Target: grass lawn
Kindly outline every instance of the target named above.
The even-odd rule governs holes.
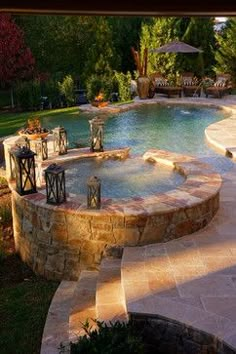
[[[1,287],[0,292],[0,350],[1,354],[39,354],[40,352],[42,334],[48,310],[51,300],[58,285],[57,283],[51,282],[32,276],[28,280],[27,278],[18,283],[14,283],[9,286]],[[15,256],[8,256],[0,267],[9,272],[4,265],[4,263],[11,263],[10,268],[11,270],[13,264],[19,263],[18,265],[19,269],[21,261]]]
[[[17,133],[15,132],[26,124],[28,119],[36,116],[40,117],[49,116],[54,116],[58,117],[62,116],[65,117],[77,113],[79,114],[79,108],[77,107],[68,107],[70,108],[66,108],[51,110],[47,110],[32,112],[23,112],[19,113],[13,112],[14,113],[8,112],[4,112],[0,113],[0,137],[2,137]]]
[[[11,194],[4,178],[0,177],[0,354],[40,354],[41,340],[49,305],[59,283],[46,280],[36,276],[29,267],[25,265],[15,253],[14,242],[12,234],[11,207]]]

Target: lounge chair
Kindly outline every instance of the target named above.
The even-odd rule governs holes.
[[[201,82],[195,77],[193,73],[189,72],[187,73],[183,73],[182,75],[181,82],[184,96],[191,97],[196,96],[200,97],[201,95]]]
[[[169,99],[171,97],[169,96],[177,95],[180,97],[181,97],[182,89],[182,87],[178,86],[174,86],[170,85],[169,81],[160,74],[156,73],[151,75],[152,81],[154,81],[155,87],[155,93],[160,94],[164,94],[168,96]]]
[[[228,74],[217,74],[215,82],[214,81],[213,85],[206,87],[205,90],[206,97],[208,97],[210,95],[218,98],[222,98],[225,94],[227,94],[231,93],[232,87],[232,85],[230,79],[230,75]]]

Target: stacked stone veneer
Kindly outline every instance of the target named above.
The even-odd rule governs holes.
[[[49,279],[77,279],[81,270],[97,268],[104,253],[112,255],[124,246],[134,246],[171,240],[193,232],[205,226],[213,217],[219,206],[219,192],[221,184],[221,178],[219,174],[213,172],[209,165],[199,162],[196,158],[159,150],[149,150],[143,157],[147,160],[168,165],[187,176],[185,182],[177,188],[168,192],[143,198],[116,199],[102,198],[102,209],[96,211],[87,209],[85,196],[69,195],[66,203],[56,206],[46,204],[45,190],[41,189],[38,193],[26,196],[20,196],[13,190],[12,197],[14,233],[17,249],[23,260],[29,264],[36,273],[43,275]],[[65,155],[67,160],[69,155]]]

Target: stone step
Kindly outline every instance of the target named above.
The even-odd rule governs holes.
[[[111,259],[107,258],[102,261],[98,278],[96,292],[96,311],[97,319],[104,322],[108,324],[118,321],[126,322],[128,319],[126,308],[123,288],[121,282],[121,259]]]
[[[82,271],[81,273],[74,292],[69,320],[69,340],[72,342],[77,341],[79,337],[85,335],[86,333],[83,327],[86,321],[89,321],[89,328],[95,329],[96,327],[93,319],[96,319],[95,298],[96,300],[96,287],[98,276],[98,271]]]
[[[69,318],[70,310],[74,292],[76,287],[77,282],[73,281],[62,281],[57,289],[51,302],[44,328],[42,340],[41,345],[41,349],[40,354],[58,354],[58,348],[62,345],[66,348],[62,353],[67,353],[68,346],[69,340]]]

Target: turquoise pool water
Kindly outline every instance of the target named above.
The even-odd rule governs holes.
[[[73,162],[73,164],[66,166],[66,187],[68,192],[76,194],[86,194],[87,190],[87,180],[89,176],[98,176],[101,180],[101,193],[103,197],[115,198],[142,197],[152,195],[158,193],[162,193],[175,188],[184,182],[185,178],[181,175],[172,169],[159,164],[146,162],[140,157],[136,158],[130,158],[123,160],[115,160],[109,159],[105,160],[101,159],[87,159],[80,161]]]
[[[164,149],[186,154],[192,154],[198,156],[200,159],[213,165],[216,171],[221,173],[230,169],[234,163],[231,160],[217,153],[211,148],[207,144],[205,140],[204,131],[207,126],[226,117],[225,113],[221,110],[215,108],[199,107],[189,105],[144,105],[136,109],[109,116],[105,123],[104,140],[104,148],[125,147],[130,146],[132,154],[142,154],[150,148]],[[43,125],[47,127],[52,128],[60,124],[64,126],[68,132],[69,142],[71,147],[77,144],[89,145],[89,125],[88,120],[94,116],[82,112],[79,116],[73,116],[69,119],[44,118]]]

